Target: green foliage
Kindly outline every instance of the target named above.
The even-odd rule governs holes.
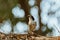
[[[18,0],[0,0],[0,19],[4,19],[5,20],[10,19],[13,25],[14,25],[19,21],[25,21],[25,18],[20,18],[22,19],[16,18],[15,19],[12,13],[12,8],[16,6],[18,4]]]

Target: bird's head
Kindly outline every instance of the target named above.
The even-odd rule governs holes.
[[[28,15],[28,18],[32,18],[30,19],[34,20],[34,17],[30,15]]]

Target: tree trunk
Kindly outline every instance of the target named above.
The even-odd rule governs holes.
[[[18,2],[21,6],[21,8],[25,11],[26,23],[28,23],[28,19],[27,15],[29,15],[29,10],[30,8],[28,4],[28,0],[19,0],[19,2]]]

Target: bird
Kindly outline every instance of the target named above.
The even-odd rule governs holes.
[[[30,15],[28,15],[28,19],[29,19],[28,23],[29,27],[29,33],[30,33],[34,32],[36,27],[36,23],[34,17]]]

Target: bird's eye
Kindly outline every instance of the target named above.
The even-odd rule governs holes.
[[[32,16],[31,17],[34,21],[34,17]]]

